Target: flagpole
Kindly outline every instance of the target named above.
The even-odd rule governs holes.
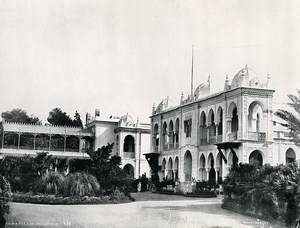
[[[193,67],[194,53],[194,45],[192,45],[192,60],[191,75],[191,99],[193,99]]]

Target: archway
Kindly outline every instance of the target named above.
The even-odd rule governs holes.
[[[169,158],[167,166],[167,174],[166,179],[171,179],[172,181],[174,177],[173,176],[173,163],[172,158]]]
[[[216,181],[215,178],[216,180],[215,169],[215,163],[214,158],[211,152],[208,157],[208,163],[207,163],[209,170],[209,180],[213,180]]]
[[[169,135],[169,145],[170,149],[173,149],[174,147],[174,127],[172,119],[169,124],[169,133],[168,131]]]
[[[257,150],[255,150],[252,152],[251,153],[249,157],[249,163],[252,164],[257,164],[261,166],[262,166],[263,162],[263,157],[261,151]]]
[[[164,149],[167,149],[168,143],[168,139],[167,128],[167,124],[168,123],[164,122],[163,127],[162,138],[162,142]]]
[[[223,133],[223,110],[220,106],[217,111],[217,118],[218,130],[217,135],[222,135]]]
[[[191,181],[192,173],[192,156],[190,152],[191,151],[186,151],[185,155],[184,156],[184,169],[185,181]]]
[[[134,154],[135,150],[135,141],[133,136],[129,135],[127,135],[124,140],[124,152],[133,152]]]
[[[291,148],[289,148],[286,152],[286,163],[292,163],[296,161],[296,155],[293,149]]]
[[[202,180],[206,180],[206,176],[207,176],[206,172],[206,168],[205,157],[203,153],[200,157],[199,172],[199,179]]]
[[[164,158],[163,157],[161,171],[162,171],[163,179],[166,177],[166,159]]]
[[[153,142],[154,152],[158,152],[159,144],[159,129],[158,124],[155,124],[153,131]]]
[[[222,179],[223,169],[222,158],[220,152],[219,152],[216,158],[216,165],[215,165],[217,173],[217,183],[221,183],[223,181]]]
[[[130,164],[126,164],[123,169],[124,169],[129,176],[133,178],[134,176],[134,167]]]
[[[254,101],[249,105],[248,114],[248,130],[251,132],[259,132],[264,131],[263,120],[262,122],[263,113],[263,109],[261,105],[261,104],[256,101]]]
[[[178,148],[179,146],[179,120],[177,117],[175,124],[175,148]]]
[[[174,173],[175,177],[175,180],[179,179],[178,178],[178,174],[179,164],[179,160],[177,156],[176,156],[174,164],[174,169],[175,175]]]
[[[204,111],[202,111],[200,117],[200,144],[202,145],[207,144],[207,129],[206,120],[206,116]]]

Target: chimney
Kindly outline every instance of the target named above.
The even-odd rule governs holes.
[[[91,119],[91,114],[87,112],[86,115],[86,124],[90,123]]]
[[[95,109],[95,119],[98,119],[100,116],[100,109]]]

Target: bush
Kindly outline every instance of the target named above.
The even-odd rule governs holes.
[[[69,174],[66,178],[64,185],[64,196],[74,196],[78,197],[87,196],[95,196],[99,195],[100,191],[100,186],[97,180],[93,175],[86,173],[80,173],[78,172],[73,174]]]
[[[51,194],[58,195],[61,193],[62,193],[64,181],[65,179],[63,175],[59,173],[50,172],[45,174],[44,174],[38,181],[33,190],[36,194],[38,192],[51,195]]]
[[[9,204],[11,192],[10,189],[10,185],[9,183],[4,176],[0,175],[0,227],[5,227],[6,219],[5,221],[4,215],[10,213],[10,208]]]
[[[295,223],[296,220],[299,213],[300,197],[300,188],[297,187],[300,185],[300,169],[297,163],[274,166],[267,165],[261,166],[249,164],[240,164],[231,168],[230,172],[223,182],[224,194],[224,198],[223,205],[226,207],[234,202],[239,211],[243,213],[253,214],[260,217],[270,220],[276,220],[280,222],[284,222],[288,226]]]
[[[33,195],[30,193],[14,193],[13,196],[13,201],[16,202],[27,203],[40,204],[61,205],[87,204],[110,204],[131,202],[131,200],[122,193],[115,192],[109,196],[100,196],[96,197],[92,196],[74,197],[75,196],[66,197],[50,195],[45,195],[41,194],[37,195]]]

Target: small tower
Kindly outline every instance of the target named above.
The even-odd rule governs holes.
[[[152,111],[152,115],[156,114],[155,113],[155,102],[153,105]]]
[[[225,84],[224,87],[224,91],[226,91],[230,89],[229,81],[228,76],[228,74],[226,74]]]
[[[184,96],[183,92],[182,91],[181,96],[180,104],[183,104]]]

